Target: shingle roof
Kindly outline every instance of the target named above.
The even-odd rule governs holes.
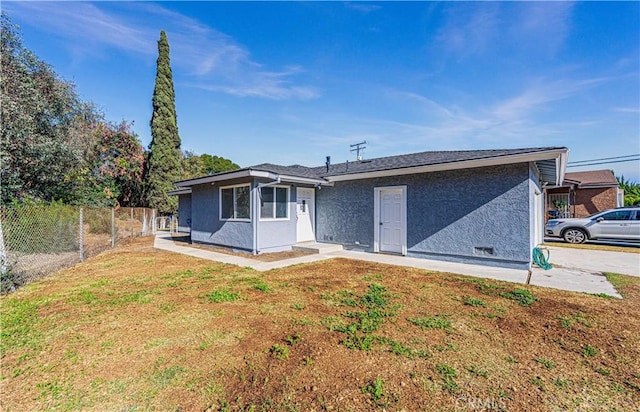
[[[263,163],[255,166],[251,166],[247,169],[264,171],[282,175],[286,175],[300,177],[315,178],[319,178],[319,176],[316,169],[300,165],[283,166],[267,163]]]
[[[441,151],[431,151],[385,157],[352,162],[348,162],[331,165],[327,173],[325,166],[314,168],[318,175],[324,177],[369,172],[400,169],[406,168],[441,164],[484,159],[523,154],[527,154],[552,150],[565,149],[561,147],[541,147],[537,148],[528,148],[496,150]]]
[[[564,184],[568,184],[568,181],[578,182],[580,186],[589,186],[593,185],[602,186],[607,185],[618,186],[618,182],[611,170],[594,170],[596,171],[569,172],[565,174],[565,180]]]
[[[494,159],[502,157],[532,154],[549,151],[568,150],[563,147],[538,147],[536,148],[529,148],[494,150],[439,151],[431,151],[369,159],[359,161],[330,164],[328,172],[326,166],[310,167],[299,165],[284,166],[268,163],[264,163],[232,171],[176,182],[176,186],[187,187],[193,184],[200,184],[212,181],[220,181],[225,179],[226,175],[236,177],[239,172],[251,173],[251,171],[258,171],[293,177],[316,179],[320,181],[329,180],[334,177],[364,173],[392,171],[405,169],[424,166],[429,166],[487,159]],[[556,174],[555,159],[551,159],[537,162],[543,175],[552,181],[551,176]]]

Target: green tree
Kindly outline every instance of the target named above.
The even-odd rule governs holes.
[[[182,178],[185,179],[239,169],[239,165],[226,158],[207,154],[198,155],[191,151],[185,151],[183,154],[183,174]]]
[[[202,154],[201,158],[203,166],[203,174],[210,174],[217,173],[239,169],[239,165],[226,158],[217,156],[216,155]]]
[[[619,188],[624,189],[624,205],[627,206],[640,205],[640,185],[639,183],[624,179],[624,175],[617,178],[619,184]]]
[[[144,162],[144,152],[137,135],[132,132],[128,123],[124,121],[117,125],[109,123],[100,123],[94,132],[95,138],[95,144],[87,157],[87,166],[83,175],[77,178],[81,183],[75,203],[98,206],[122,206],[131,207],[140,206],[142,195],[141,191]]]
[[[76,93],[74,85],[59,78],[50,66],[41,60],[24,46],[16,25],[12,24],[8,16],[2,12],[1,19],[0,50],[2,71],[0,78],[1,99],[0,114],[1,141],[0,146],[0,187],[2,202],[7,203],[16,200],[35,200],[50,201],[55,199],[68,200],[76,185],[73,177],[83,163],[83,155],[91,144],[91,130],[93,122],[99,117],[92,105],[82,102]]]
[[[165,193],[173,188],[173,182],[178,180],[182,177],[181,164],[180,138],[178,132],[175,104],[175,97],[169,53],[169,43],[164,29],[160,34],[158,45],[157,71],[153,96],[153,112],[151,122],[151,129],[152,139],[149,147],[150,151],[145,181],[145,196],[149,206],[158,209],[159,213],[164,214],[173,213],[177,208],[177,197],[169,196]]]

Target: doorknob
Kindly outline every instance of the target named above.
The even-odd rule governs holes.
[[[383,222],[380,222],[379,225],[382,226],[383,224]]]

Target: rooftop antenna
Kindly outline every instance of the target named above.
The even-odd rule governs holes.
[[[351,149],[349,150],[352,152],[356,152],[356,157],[357,161],[361,161],[362,160],[361,151],[365,151],[363,150],[367,147],[363,145],[367,144],[368,143],[365,141],[362,142],[350,145]]]

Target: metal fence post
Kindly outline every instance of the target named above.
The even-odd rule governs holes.
[[[113,248],[115,247],[116,237],[115,217],[115,209],[111,207],[111,247]]]
[[[144,208],[142,208],[142,216],[143,214],[142,223],[142,235],[148,235],[147,224],[147,210]]]
[[[134,212],[133,208],[130,208],[131,213],[129,214],[131,215],[130,217],[131,221],[130,219],[131,238],[135,237],[134,236]]]
[[[83,209],[81,206],[79,209],[79,242],[80,262],[84,261],[84,257],[83,232]]]

